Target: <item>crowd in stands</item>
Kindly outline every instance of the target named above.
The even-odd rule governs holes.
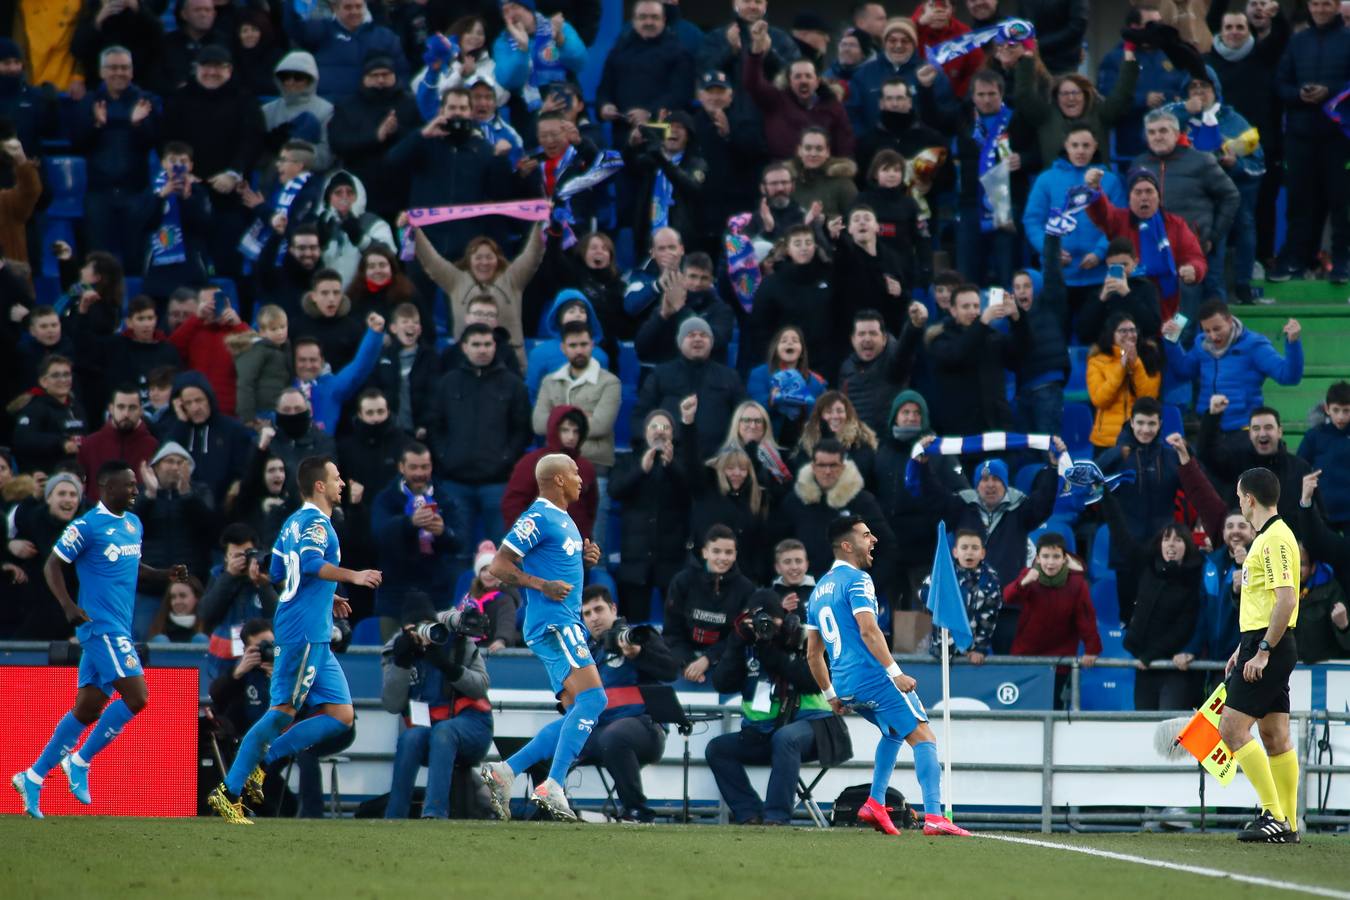
[[[186,563],[194,579],[136,600],[137,638],[204,644],[230,708],[277,601],[265,560],[282,521],[300,505],[295,469],[309,455],[333,457],[347,485],[336,518],[346,565],[383,571],[381,588],[350,590],[356,642],[386,645],[385,706],[406,715],[411,700],[486,717],[484,654],[519,645],[520,596],[488,572],[494,542],[536,495],[532,467],[545,452],[574,456],[586,487],[568,512],[607,557],[592,573],[597,637],[619,616],[663,626],[641,676],[746,691],[747,728],[771,718],[745,673],[751,612],[800,617],[812,584],[833,562],[826,528],[838,515],[861,514],[878,538],[874,576],[895,650],[940,652],[923,609],[939,520],[946,522],[975,637],[967,662],[1001,654],[1174,662],[1136,676],[1136,708],[1188,708],[1204,694],[1193,660],[1225,661],[1237,642],[1236,577],[1254,534],[1235,509],[1234,480],[1255,465],[1280,476],[1280,511],[1304,546],[1298,643],[1304,662],[1350,655],[1350,383],[1332,383],[1295,452],[1263,389],[1304,379],[1302,326],[1291,317],[1272,338],[1242,319],[1272,283],[1350,280],[1349,4],[1323,0],[1130,0],[1117,43],[1097,59],[1086,51],[1087,0],[911,0],[779,17],[765,0],[734,0],[717,20],[691,22],[677,2],[631,1],[618,37],[600,39],[600,0],[331,0],[85,0],[72,19],[63,4],[26,3],[0,44],[0,444],[0,639],[61,640],[71,635],[40,570],[61,530],[97,499],[89,475],[114,458],[138,471],[147,565]],[[409,645],[404,626],[449,609],[481,613],[490,625],[454,652]],[[481,756],[491,722],[402,746],[390,814],[406,815],[415,765],[448,741]],[[720,784],[743,821],[774,816],[731,771],[771,745],[709,751]],[[548,221],[466,214],[426,220],[411,211],[539,199],[555,201]],[[625,807],[645,809],[636,762],[604,745],[591,749],[622,777]],[[621,161],[618,175],[565,199],[577,178]],[[775,681],[815,691],[798,658]],[[1066,477],[1070,460],[1099,467],[1086,484]],[[1048,436],[1049,453],[1010,441],[1021,434]],[[957,453],[934,438],[967,437]]]

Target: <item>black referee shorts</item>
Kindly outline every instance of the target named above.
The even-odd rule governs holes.
[[[1271,650],[1262,678],[1255,682],[1247,682],[1243,677],[1243,667],[1257,652],[1259,643],[1264,637],[1265,629],[1242,633],[1237,664],[1226,681],[1227,695],[1226,706],[1259,720],[1271,713],[1290,713],[1289,679],[1298,661],[1294,630],[1288,628],[1279,643]]]

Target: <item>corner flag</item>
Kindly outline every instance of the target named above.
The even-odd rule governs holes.
[[[930,580],[927,606],[933,616],[934,625],[948,630],[955,645],[962,652],[973,644],[973,635],[957,579],[944,523],[940,521],[938,525],[937,544]]]

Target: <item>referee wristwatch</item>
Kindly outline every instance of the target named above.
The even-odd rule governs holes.
[[[1272,648],[1269,642],[1263,639],[1258,644],[1258,651],[1261,651],[1269,653]]]

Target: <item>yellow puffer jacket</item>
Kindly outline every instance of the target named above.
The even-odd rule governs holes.
[[[1089,398],[1097,413],[1090,439],[1093,446],[1105,448],[1113,447],[1122,428],[1130,417],[1135,400],[1139,397],[1159,397],[1162,378],[1161,372],[1150,375],[1137,357],[1127,371],[1121,362],[1121,349],[1113,345],[1113,353],[1108,355],[1096,350],[1088,357],[1086,376]]]

